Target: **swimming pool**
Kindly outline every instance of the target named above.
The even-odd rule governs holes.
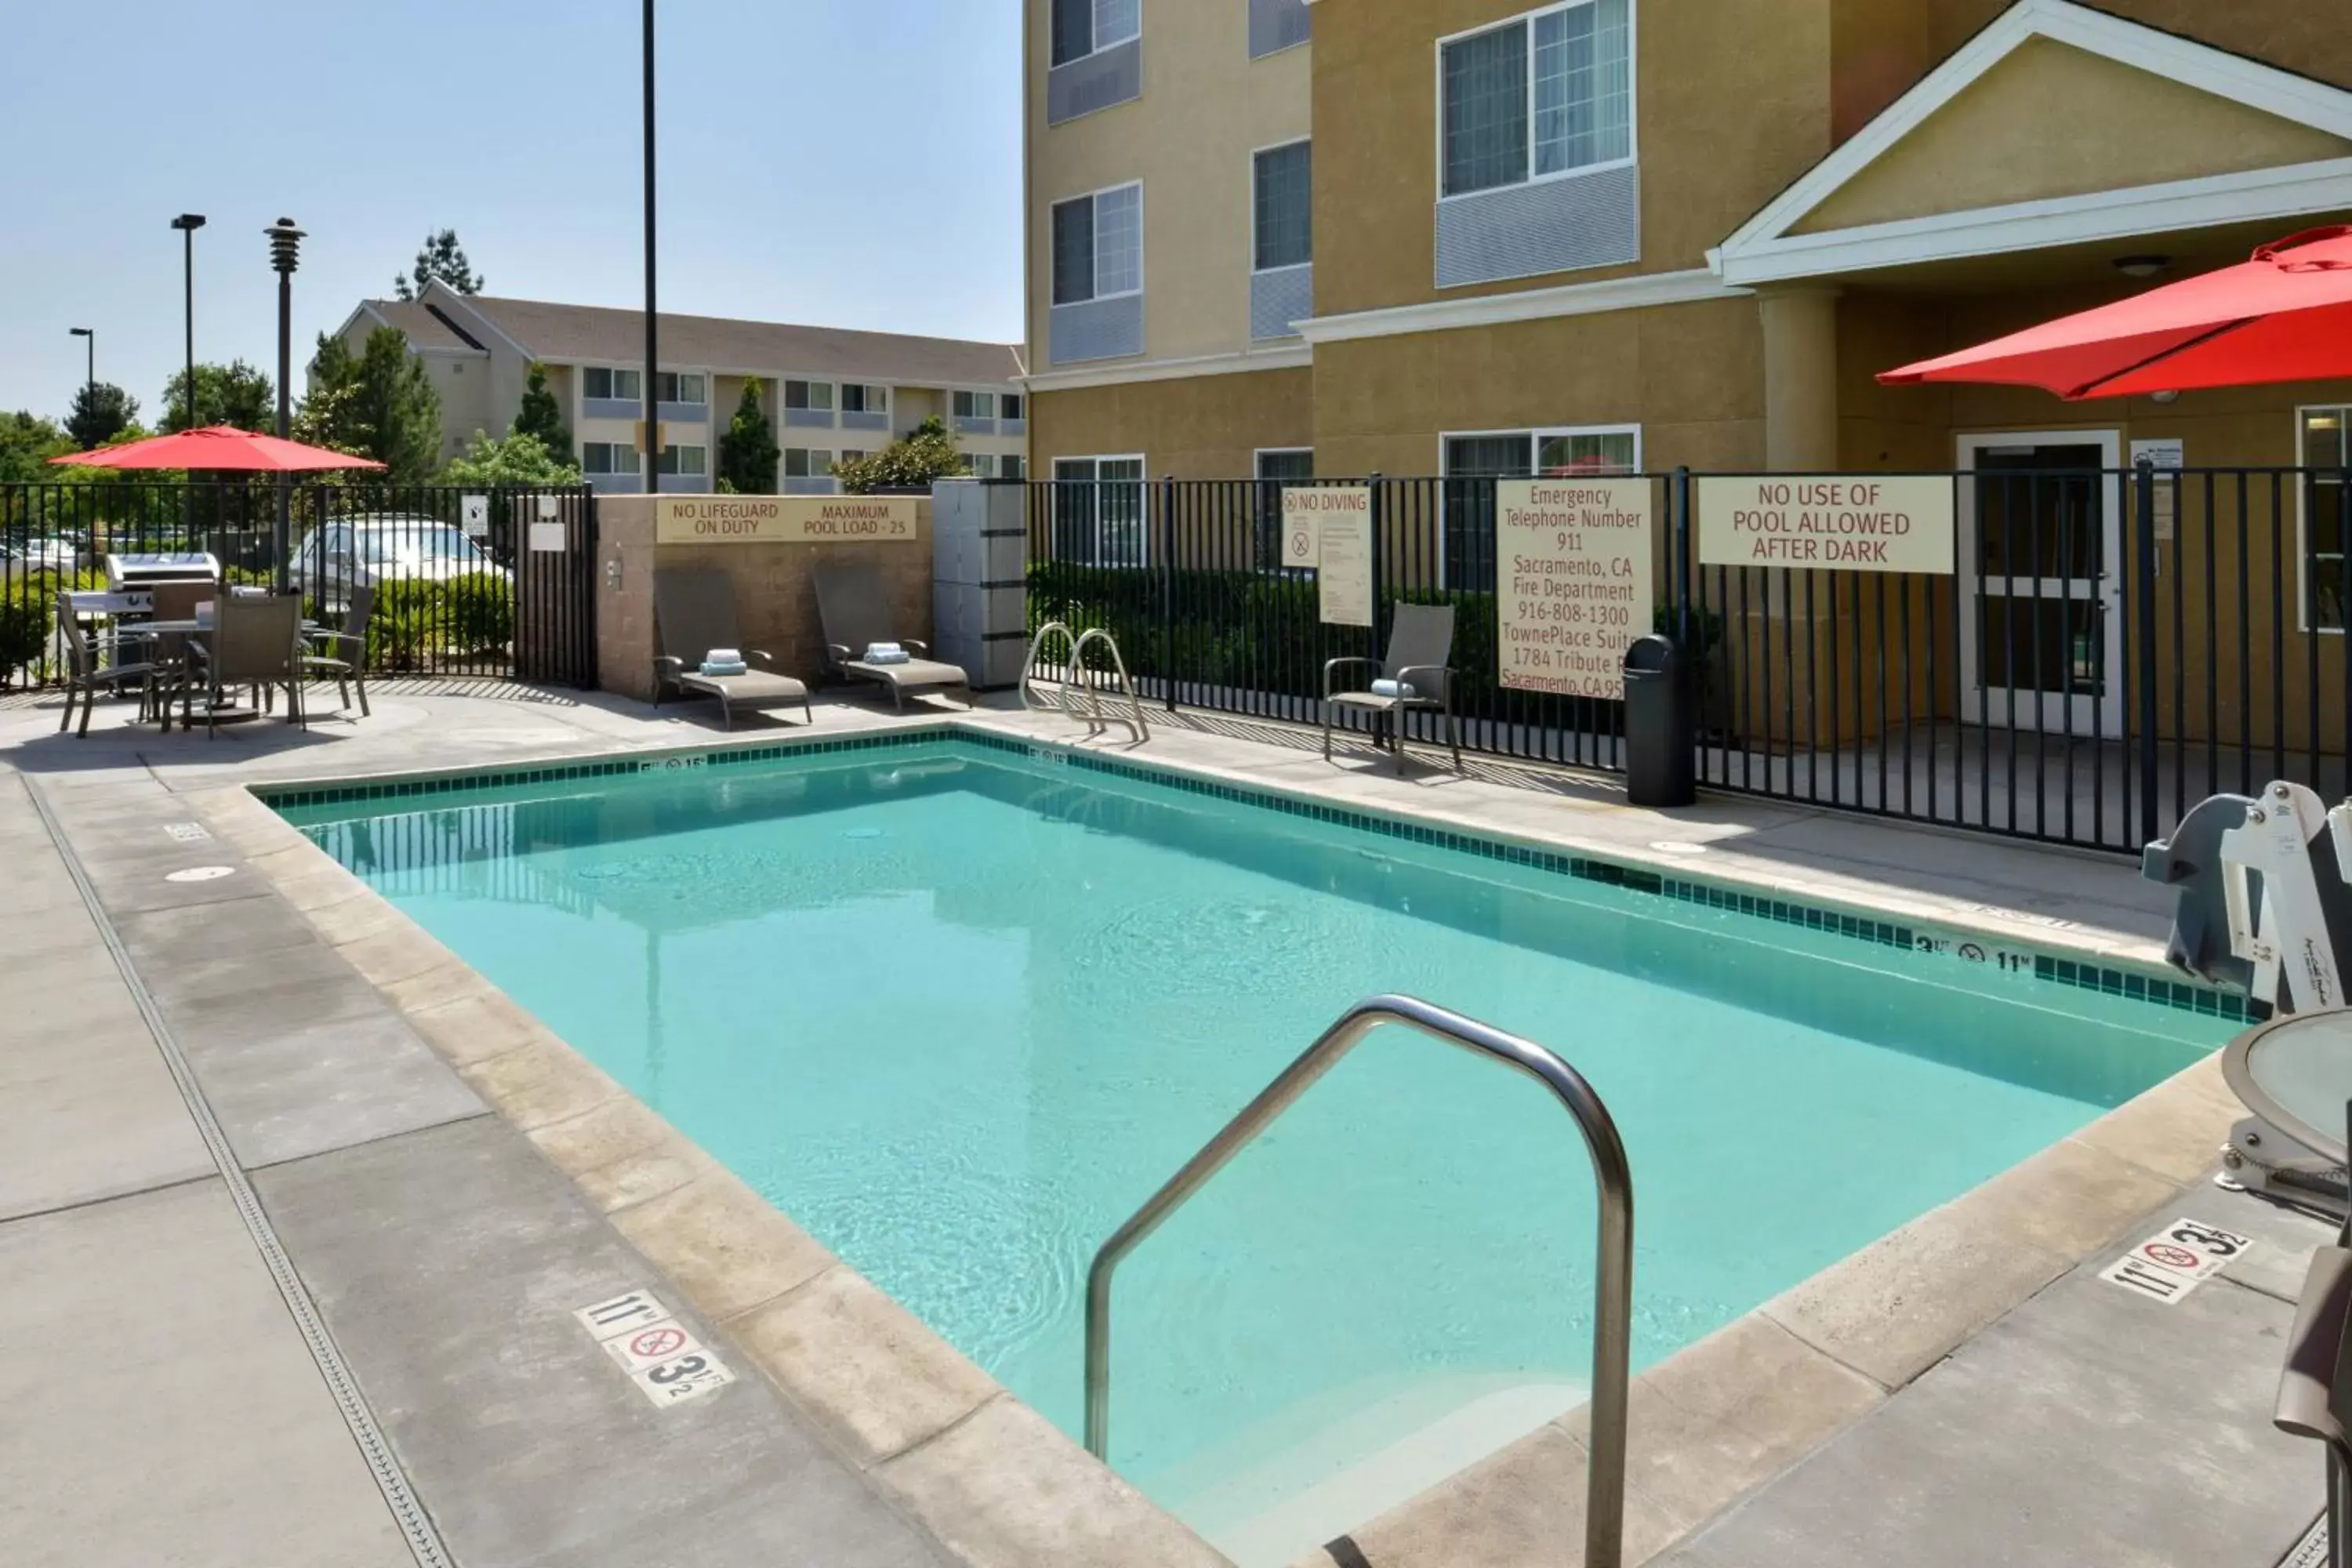
[[[311,837],[1066,1432],[1079,1433],[1082,1276],[1095,1247],[1341,1010],[1376,991],[1412,993],[1549,1044],[1586,1073],[1620,1121],[1637,1185],[1634,1364],[1657,1362],[1869,1241],[2070,1132],[2219,1044],[2234,1026],[2221,1016],[2058,981],[2055,965],[1965,963],[1901,926],[1744,900],[1591,864],[1176,787],[1129,767],[963,739],[933,739],[383,798],[279,802]],[[1120,1270],[1114,1464],[1244,1563],[1286,1562],[1580,1401],[1591,1335],[1592,1182],[1574,1126],[1545,1093],[1494,1067],[1393,1028],[1374,1037]]]

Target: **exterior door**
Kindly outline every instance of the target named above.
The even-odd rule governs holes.
[[[1963,717],[1970,721],[2093,738],[2120,738],[2124,709],[2122,525],[2123,505],[2119,432],[2081,431],[1961,437],[1960,638]]]

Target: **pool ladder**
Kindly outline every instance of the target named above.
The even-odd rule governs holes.
[[[1148,721],[1115,637],[1106,628],[1095,627],[1079,636],[1065,622],[1053,620],[1040,629],[1031,644],[1022,677],[1021,694],[1024,710],[1036,711],[1043,704],[1087,724],[1090,737],[1102,734],[1112,722],[1131,728],[1139,743],[1150,740]],[[1117,684],[1114,695],[1123,698],[1128,712],[1106,714],[1098,673],[1086,668],[1083,658],[1086,649],[1098,640],[1108,651]],[[1057,633],[1069,647],[1057,695],[1047,700],[1037,693],[1039,660],[1049,641]],[[1086,693],[1082,711],[1080,691]]]
[[[1583,1077],[1549,1048],[1416,998],[1392,994],[1369,998],[1349,1010],[1223,1128],[1102,1246],[1093,1259],[1087,1281],[1084,1386],[1086,1446],[1098,1458],[1108,1459],[1111,1285],[1118,1264],[1381,1024],[1396,1023],[1508,1066],[1547,1086],[1575,1119],[1594,1168],[1599,1212],[1584,1568],[1619,1568],[1622,1556],[1633,1250],[1633,1193],[1629,1162],[1612,1116]]]

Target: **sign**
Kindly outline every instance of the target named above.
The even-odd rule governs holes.
[[[2155,537],[2161,542],[2175,539],[2179,478],[2179,471],[2185,467],[2185,441],[2176,438],[2134,440],[2130,446],[2130,459],[2135,470],[2143,464],[2158,469],[2154,481]]]
[[[1359,486],[1333,487],[1299,487],[1286,488],[1282,493],[1283,567],[1286,569],[1316,569],[1319,566],[1321,519],[1328,514],[1361,515],[1369,521],[1370,504],[1370,488]]]
[[[541,494],[536,498],[538,520],[543,521],[556,521],[561,517],[560,498],[550,494]]]
[[[488,531],[489,499],[487,495],[465,495],[461,504],[462,531],[466,537],[477,539],[486,537]]]
[[[1316,509],[1319,617],[1324,624],[1370,627],[1373,625],[1374,589],[1372,567],[1372,509],[1370,489],[1361,486],[1320,488],[1305,493],[1325,498]]]
[[[1704,477],[1696,479],[1700,563],[1706,565],[1758,566],[1953,574],[1956,569],[1956,508],[1953,480],[1945,476]]]
[[[1546,479],[1496,481],[1499,679],[1504,688],[1616,701],[1623,700],[1622,661],[1629,644],[1652,631],[1654,611],[1652,483],[1644,479]]]
[[[918,538],[919,497],[772,497],[716,496],[694,498],[662,498],[656,502],[656,541],[662,544],[737,544],[834,542],[866,541],[912,542]]]
[[[2244,1255],[2255,1244],[2249,1238],[2189,1218],[2180,1218],[2131,1249],[2100,1274],[2099,1279],[2168,1306],[2176,1303],[2230,1262]]]
[[[646,424],[642,418],[635,422],[635,449],[642,455],[646,451]],[[660,450],[665,452],[668,450],[666,422],[657,422],[655,427],[655,433]]]
[[[735,1381],[731,1371],[649,1293],[639,1290],[576,1310],[575,1317],[653,1405],[666,1407],[712,1391]]]
[[[528,548],[534,552],[562,552],[568,548],[567,530],[563,523],[534,521],[528,526]]]

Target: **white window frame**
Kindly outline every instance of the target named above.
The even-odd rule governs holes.
[[[1016,393],[998,394],[999,418],[1004,421],[1026,422],[1026,400],[1024,395]]]
[[[675,386],[690,376],[702,383],[702,397],[698,400],[688,400],[682,397],[662,397],[657,400],[663,404],[682,406],[710,406],[711,378],[707,372],[696,370],[663,370],[660,375],[668,377]]]
[[[1026,459],[1023,454],[998,454],[999,477],[1012,481],[1025,482],[1027,479]]]
[[[582,441],[581,446],[581,458],[583,475],[595,475],[599,477],[641,477],[643,470],[641,455],[633,442]],[[587,467],[588,450],[591,447],[606,449],[612,466],[603,469],[592,469]],[[625,468],[619,466],[624,456],[632,466]]]
[[[705,445],[673,442],[666,446],[659,458],[673,458],[673,467],[664,468],[656,458],[656,473],[658,477],[705,478],[709,477],[709,450]],[[689,468],[685,466],[684,454],[689,452],[697,454],[698,468]]]
[[[839,405],[838,384],[831,380],[804,377],[783,378],[780,386],[780,407],[805,412],[837,414]],[[821,408],[812,401],[797,405],[790,403],[790,388],[796,384],[803,387],[808,397],[813,400],[818,388],[824,388],[826,401]]]
[[[2347,423],[2339,428],[2346,438],[2352,439],[2352,398],[2341,404],[2326,403],[2297,405],[2294,416],[2294,466],[2298,473],[2296,487],[2296,563],[2298,629],[2305,635],[2344,637],[2347,626],[2315,626],[2315,585],[2310,578],[2315,555],[2310,547],[2310,509],[2312,486],[2308,479],[2305,439],[2305,418],[2312,414],[2333,413]],[[2339,552],[2352,557],[2352,539],[2339,539]],[[2347,619],[2352,621],[2352,603],[2343,607]]]
[[[1049,205],[1047,244],[1049,309],[1087,304],[1142,295],[1147,282],[1147,213],[1143,180],[1136,179],[1062,198]],[[1058,291],[1052,271],[1055,258],[1052,228],[1052,213],[1061,207],[1082,200],[1096,204],[1103,196],[1131,189],[1137,193],[1136,287],[1106,294],[1099,288],[1101,273],[1101,233],[1098,213],[1093,222],[1095,291],[1083,300],[1054,300]]]
[[[971,418],[993,420],[998,419],[999,395],[995,392],[960,390],[950,392],[950,416],[956,418]],[[970,412],[964,412],[956,406],[958,400],[969,400]],[[981,411],[984,402],[987,412]]]
[[[1533,28],[1537,17],[1597,4],[1599,0],[1569,0],[1565,3],[1540,6],[1518,16],[1439,37],[1433,49],[1434,133],[1434,185],[1440,203],[1461,201],[1634,165],[1639,163],[1639,0],[1627,0],[1627,130],[1628,152],[1623,157],[1540,174],[1535,173],[1537,79]],[[1528,34],[1527,175],[1520,181],[1449,195],[1445,190],[1446,147],[1444,58],[1448,45],[1513,26],[1524,27]]]
[[[1088,560],[1078,563],[1094,569],[1146,570],[1150,566],[1152,551],[1149,464],[1144,453],[1062,455],[1052,459],[1055,495],[1063,486],[1083,484],[1091,486],[1097,492],[1093,519],[1094,539]],[[1099,476],[1100,466],[1107,462],[1131,463],[1137,466],[1138,477],[1134,481],[1110,481],[1135,484],[1142,513],[1138,535],[1139,558],[1133,562],[1108,562],[1103,559],[1102,536],[1103,515],[1099,492],[1104,482]],[[1089,480],[1063,480],[1059,473],[1064,463],[1092,463],[1096,477]]]
[[[837,413],[856,412],[887,416],[890,412],[890,390],[886,384],[856,382],[846,382],[836,384],[835,395]],[[867,405],[856,411],[847,408],[847,393],[856,389]],[[875,405],[878,396],[879,405]]]
[[[833,465],[844,456],[830,448],[809,448],[787,447],[779,453],[779,472],[781,477],[798,479],[823,479],[832,477]],[[794,453],[800,454],[805,461],[807,471],[801,474],[790,473],[790,459]]]
[[[1315,138],[1310,134],[1251,149],[1247,161],[1247,182],[1246,203],[1250,216],[1246,241],[1249,272],[1255,277],[1271,271],[1288,271],[1297,267],[1313,265],[1312,244],[1310,239],[1310,253],[1307,261],[1272,268],[1262,268],[1257,266],[1256,245],[1258,209],[1257,160],[1263,154],[1301,145],[1311,146]],[[1312,184],[1310,175],[1309,197],[1311,224]]]
[[[1622,477],[1640,477],[1644,471],[1643,426],[1636,422],[1595,425],[1498,427],[1494,429],[1442,431],[1439,436],[1439,531],[1435,547],[1440,589],[1450,589],[1446,543],[1451,521],[1446,514],[1447,498],[1444,481],[1455,476],[1450,472],[1448,459],[1452,442],[1457,439],[1490,439],[1515,437],[1528,437],[1531,471],[1545,438],[1567,437],[1631,435],[1633,440],[1633,458],[1629,473]]]
[[[1133,33],[1106,41],[1096,30],[1095,24],[1099,17],[1100,0],[1089,0],[1089,51],[1058,62],[1052,61],[1052,7],[1049,0],[1047,10],[1047,56],[1050,69],[1059,69],[1076,65],[1106,51],[1139,39],[1143,31],[1144,0],[1136,0],[1136,27]]]
[[[583,402],[593,397],[600,401],[620,401],[642,405],[643,376],[642,366],[633,366],[601,364],[584,364],[579,367],[581,372],[581,395]],[[633,396],[624,396],[615,390],[602,396],[590,393],[587,388],[586,374],[592,371],[604,373],[611,376],[632,375],[638,377],[639,394]]]
[[[975,479],[991,479],[995,477],[996,458],[993,454],[968,452],[963,454],[966,464],[966,472]]]

